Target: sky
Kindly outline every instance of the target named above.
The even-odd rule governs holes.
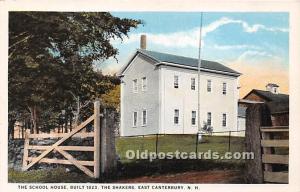
[[[213,12],[204,12],[202,23],[202,41],[201,58],[207,60],[215,61],[225,65],[242,73],[239,83],[240,89],[240,98],[253,89],[258,89],[265,90],[266,83],[277,83],[280,87],[280,92],[288,94],[289,36],[289,17],[288,13],[255,12],[249,13]],[[139,47],[141,34],[147,34],[147,50],[162,52],[184,56],[198,58],[201,20],[201,12],[112,12],[111,14],[116,17],[138,19],[142,20],[143,24],[132,30],[123,41],[111,39],[111,43],[120,51],[117,56],[117,60],[111,59],[97,63],[97,66],[102,69],[103,73],[110,74],[118,72],[122,66],[126,63]]]

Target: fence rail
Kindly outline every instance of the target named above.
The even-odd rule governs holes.
[[[94,114],[85,121],[79,125],[69,133],[65,133],[45,134],[46,133],[38,134],[31,134],[27,131],[25,135],[24,149],[23,164],[23,170],[25,171],[29,169],[34,165],[38,163],[46,163],[67,164],[74,165],[86,174],[91,177],[98,178],[100,173],[99,174],[100,158],[100,102],[94,102]],[[94,137],[94,146],[62,146],[63,143],[71,137],[81,137],[79,138]],[[89,151],[94,153],[94,159],[91,161],[84,161],[78,160],[67,151]],[[43,139],[46,138],[60,138],[52,145],[36,145],[30,144],[30,139]],[[47,155],[54,151],[59,153],[66,159],[56,159],[46,158]],[[86,126],[93,121],[94,123],[94,131],[89,133],[85,132],[81,132]],[[30,150],[40,150],[41,154],[37,157],[29,157]],[[93,167],[93,171],[92,171],[85,166]]]
[[[253,152],[255,157],[254,159],[246,162],[245,169],[245,177],[248,183],[288,183],[289,148],[289,116],[287,112],[281,113],[272,114],[268,104],[251,104],[246,111],[246,151]]]
[[[40,134],[29,134],[28,137],[31,138],[41,139],[48,138],[57,138],[64,137],[69,133],[42,133]],[[77,133],[71,137],[74,137],[72,138],[78,137],[76,138],[81,138],[94,137],[94,133],[90,132],[83,133],[79,132],[81,133]]]
[[[275,154],[277,153],[276,148],[288,148],[289,146],[289,140],[281,139],[274,139],[274,134],[290,133],[288,132],[290,127],[286,126],[273,126],[275,127],[269,126],[271,127],[262,127],[260,128],[261,134],[261,147],[263,148],[262,161],[264,167],[264,171],[263,175],[264,179],[265,182],[276,183],[288,183],[288,172],[286,171],[273,172],[274,168],[272,167],[279,164],[288,165],[289,161],[289,156],[284,154]]]

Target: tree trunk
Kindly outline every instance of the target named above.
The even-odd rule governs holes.
[[[65,120],[64,118],[65,122],[64,121],[65,125],[65,131],[63,132],[67,133],[68,131],[68,118],[67,117],[69,116],[65,115]]]
[[[38,122],[38,115],[37,106],[33,105],[35,106],[30,106],[29,109],[31,114],[31,118],[33,126],[33,132],[34,134],[38,134],[39,133]]]
[[[28,120],[29,130],[30,128],[30,133],[33,134],[33,128],[31,118],[29,122]]]
[[[78,96],[77,98],[77,111],[75,115],[75,124],[74,122],[75,126],[74,124],[75,127],[79,125],[80,111],[81,105],[80,104],[80,100]]]
[[[72,130],[72,115],[71,114],[69,119],[70,121],[70,133]]]
[[[8,130],[9,133],[8,138],[11,134],[11,138],[14,139],[14,125],[16,121],[15,119],[11,119],[10,121],[9,119]]]
[[[23,119],[22,125],[21,129],[22,127],[22,134],[21,138],[24,139],[24,130],[26,125],[26,121],[24,120]]]

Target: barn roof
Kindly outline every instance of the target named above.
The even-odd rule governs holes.
[[[247,99],[248,96],[253,93],[259,96],[268,101],[280,102],[284,102],[289,100],[289,95],[285,94],[275,94],[269,91],[266,91],[254,89],[248,93],[243,99]]]
[[[265,103],[268,105],[268,106],[270,110],[271,114],[280,113],[288,113],[289,111],[289,101],[287,100],[285,101],[274,101]]]

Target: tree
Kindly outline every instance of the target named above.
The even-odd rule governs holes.
[[[120,108],[119,105],[120,107],[120,85],[116,85],[114,88],[105,94],[104,93],[101,97],[101,102],[102,100],[103,104],[109,107],[111,107],[117,110],[118,112]]]
[[[30,112],[34,130],[34,132],[38,132],[38,126],[42,110],[53,111],[53,114],[57,114],[62,108],[70,106],[75,100],[70,92],[79,97],[81,101],[93,99],[103,92],[98,74],[94,70],[92,63],[96,60],[104,60],[110,57],[115,57],[119,51],[110,44],[111,39],[122,38],[128,34],[131,28],[137,27],[141,22],[137,20],[129,19],[121,19],[113,16],[109,13],[103,12],[99,13],[71,12],[10,12],[9,17],[9,69],[8,73],[9,83],[9,111],[19,113],[26,111]]]

